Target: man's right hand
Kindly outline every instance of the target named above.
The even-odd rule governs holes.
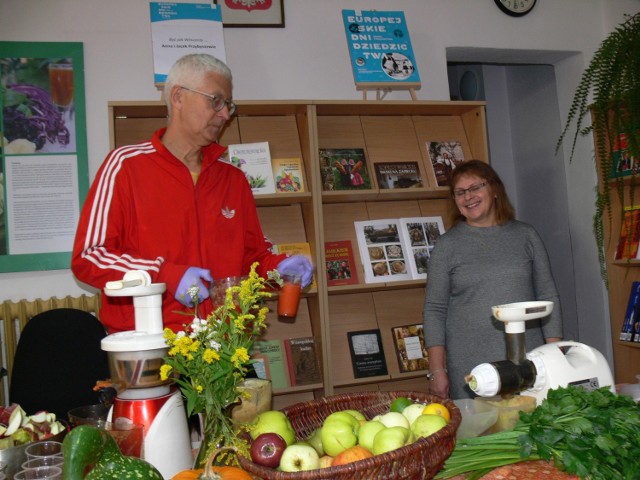
[[[174,295],[176,300],[187,307],[195,307],[194,299],[197,298],[199,304],[209,297],[209,288],[205,285],[203,281],[212,282],[213,280],[210,270],[197,267],[189,267],[185,272],[180,282]]]

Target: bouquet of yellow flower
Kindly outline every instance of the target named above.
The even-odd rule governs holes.
[[[265,318],[269,310],[263,302],[272,296],[264,287],[275,284],[282,285],[278,271],[270,271],[266,280],[256,273],[257,263],[253,263],[248,277],[237,286],[229,287],[226,292],[225,302],[204,319],[198,318],[197,286],[189,293],[195,304],[195,314],[191,323],[185,326],[185,330],[177,333],[167,328],[164,334],[169,350],[161,369],[161,379],[174,378],[186,400],[186,408],[189,415],[200,413],[204,416],[203,442],[198,460],[204,461],[223,442],[239,443],[227,408],[240,400],[238,386],[245,378],[251,361],[249,353],[255,339],[266,330]]]

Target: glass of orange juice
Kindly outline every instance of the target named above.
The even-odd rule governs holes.
[[[301,290],[301,275],[293,274],[286,274],[281,276],[284,282],[279,293],[278,302],[278,316],[282,317],[291,318],[296,316],[298,308]]]

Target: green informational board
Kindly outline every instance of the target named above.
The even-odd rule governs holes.
[[[75,42],[0,42],[0,165],[0,272],[37,271],[69,268],[73,240],[81,206],[86,196],[89,184],[84,85],[83,44]]]

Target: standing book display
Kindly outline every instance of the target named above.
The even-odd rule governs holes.
[[[420,88],[421,84],[404,14],[400,11],[375,11],[343,10],[342,14],[354,77],[357,90],[363,91],[363,99],[366,100],[367,90],[377,90],[377,100],[383,99],[387,92],[395,90],[409,90],[412,100],[416,100],[415,90]]]

